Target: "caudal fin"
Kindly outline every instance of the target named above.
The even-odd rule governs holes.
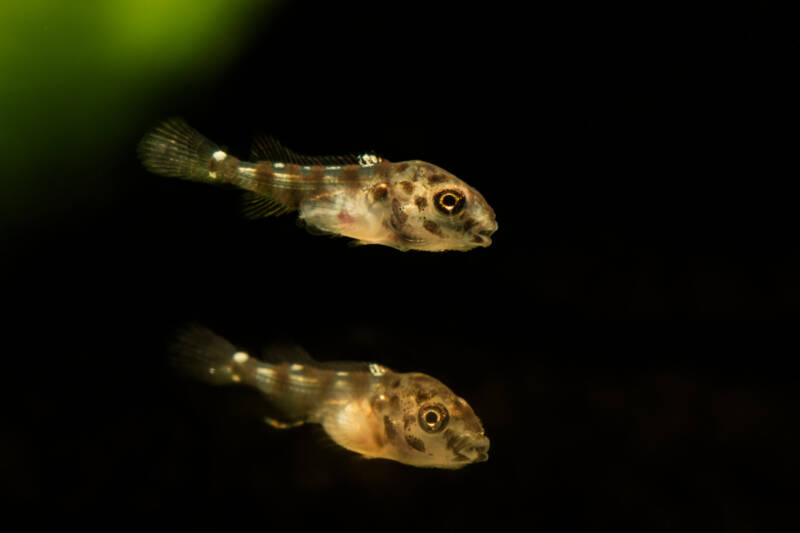
[[[212,384],[222,385],[226,384],[237,383],[241,381],[241,373],[240,363],[244,362],[249,358],[242,352],[238,351],[234,345],[205,327],[194,325],[186,327],[179,332],[171,346],[172,360],[173,365],[186,374],[196,379]]]
[[[138,145],[138,153],[141,160],[146,169],[157,174],[170,177],[175,177],[198,181],[214,181],[216,176],[209,167],[213,157],[224,158],[225,154],[221,152],[218,146],[210,141],[179,118],[173,118],[164,122],[145,135]]]

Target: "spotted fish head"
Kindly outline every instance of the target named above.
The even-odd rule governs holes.
[[[439,167],[422,161],[411,161],[395,164],[396,171],[392,189],[390,217],[387,224],[395,233],[397,248],[433,251],[456,250],[464,251],[479,247],[488,247],[491,243],[491,236],[498,228],[494,211],[479,192],[454,175]]]
[[[382,433],[386,444],[384,457],[415,466],[455,469],[474,463],[488,460],[489,440],[485,435],[481,422],[467,402],[453,393],[449,388],[434,378],[420,373],[398,374],[388,391],[376,397],[375,413],[383,419]]]

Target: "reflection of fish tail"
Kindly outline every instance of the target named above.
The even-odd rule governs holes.
[[[187,327],[180,331],[171,347],[173,357],[172,361],[175,366],[191,377],[212,384],[221,385],[238,383],[252,375],[253,371],[249,367],[256,361],[250,362],[249,356],[245,353],[237,350],[231,343],[204,327],[195,325]]]
[[[235,177],[238,167],[238,159],[229,156],[217,146],[187,124],[182,119],[174,118],[164,122],[147,134],[138,144],[138,152],[144,166],[150,171],[160,175],[207,182],[221,181],[225,182],[230,181]]]

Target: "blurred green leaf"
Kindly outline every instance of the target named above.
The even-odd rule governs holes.
[[[0,140],[4,157],[0,178],[0,227],[8,228],[56,205],[61,193],[98,179],[101,172],[83,171],[130,133],[127,128],[136,127],[143,111],[171,87],[214,77],[240,51],[259,24],[263,27],[273,0],[11,0],[0,4]],[[70,184],[63,184],[63,176],[75,174]]]

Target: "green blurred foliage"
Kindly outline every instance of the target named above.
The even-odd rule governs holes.
[[[215,77],[268,19],[274,0],[9,0],[0,3],[0,141],[3,157],[0,173],[0,236],[34,218],[48,217],[57,209],[61,195],[81,187],[111,187],[99,180],[112,180],[91,162],[100,161],[132,135],[132,128],[140,128],[142,113],[178,82],[185,86]],[[68,175],[70,183],[62,183]]]

